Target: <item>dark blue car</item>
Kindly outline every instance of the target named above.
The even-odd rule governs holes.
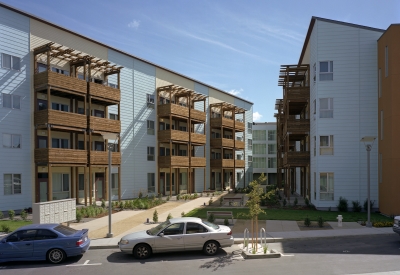
[[[78,230],[59,224],[33,224],[21,227],[15,231],[0,239],[0,262],[13,261],[23,261],[46,260],[55,264],[61,263],[67,257],[80,255],[86,252],[89,248],[90,244],[90,240],[88,237],[88,229]]]

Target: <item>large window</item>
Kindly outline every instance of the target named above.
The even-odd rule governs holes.
[[[320,136],[320,155],[333,155],[334,149],[333,139],[333,135],[329,135],[331,136]]]
[[[266,144],[253,144],[253,154],[266,154]]]
[[[252,156],[248,156],[248,161],[250,164],[253,160],[253,157]]]
[[[147,180],[148,189],[148,193],[155,193],[156,189],[155,191],[155,173],[148,173]]]
[[[3,147],[10,148],[21,148],[21,135],[13,134],[3,134]]]
[[[109,113],[109,118],[113,120],[118,120],[118,114]]]
[[[15,70],[19,71],[20,69],[20,59],[21,58],[10,55],[2,53],[2,68],[13,70]]]
[[[276,157],[271,157],[273,158],[268,158],[268,168],[277,168],[277,161]]]
[[[69,140],[67,139],[52,138],[52,148],[58,148],[69,149]]]
[[[69,106],[65,104],[55,103],[53,101],[52,105],[52,109],[55,110],[57,110],[67,112],[69,111]]]
[[[254,157],[253,160],[253,168],[264,168],[268,167],[266,165],[266,158],[264,157]]]
[[[332,173],[320,173],[320,200],[323,201],[333,201],[334,199],[334,174]]]
[[[21,174],[4,174],[4,195],[21,194]]]
[[[333,98],[320,98],[319,110],[320,112],[319,117],[322,118],[333,118]]]
[[[21,109],[20,100],[20,96],[16,95],[9,94],[3,93],[2,92],[3,102],[3,106],[4,108],[17,109]]]
[[[276,139],[276,130],[268,130],[268,140],[271,141],[275,141]]]
[[[155,149],[154,147],[147,147],[147,160],[150,161],[154,161],[155,159],[154,153]]]
[[[116,173],[112,173],[111,177],[112,189],[118,189],[118,175],[120,174]]]
[[[276,154],[277,152],[277,148],[276,144],[268,144],[268,154]]]
[[[248,133],[251,134],[252,132],[252,123],[250,122],[247,123],[248,127]]]
[[[252,139],[248,139],[248,150],[252,150]]]
[[[147,107],[152,108],[154,108],[154,95],[150,94],[147,94],[146,97],[147,103]]]
[[[52,174],[53,195],[53,200],[64,199],[69,198],[70,185],[69,178],[69,174],[55,173]]]
[[[153,135],[155,134],[154,127],[154,121],[150,120],[147,120],[147,134],[149,135]]]
[[[266,139],[266,130],[253,130],[253,140],[258,141],[265,141]]]
[[[333,80],[333,61],[322,61],[321,63],[320,61],[319,79],[320,81]]]

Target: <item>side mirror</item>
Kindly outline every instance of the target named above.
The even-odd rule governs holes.
[[[162,231],[159,235],[160,237],[164,237],[164,233]]]

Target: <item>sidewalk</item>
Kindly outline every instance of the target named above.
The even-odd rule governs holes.
[[[259,222],[259,228],[263,227],[266,231],[266,238],[268,243],[300,239],[334,237],[385,234],[395,234],[391,227],[385,228],[369,228],[362,226],[355,222],[343,222],[343,227],[338,227],[338,222],[327,222],[333,229],[311,230],[301,230],[295,221],[287,221],[267,220],[266,222],[262,221]],[[124,231],[119,230],[119,234],[114,234],[114,238],[92,238],[90,249],[97,249],[118,248],[118,243],[123,236],[133,232],[150,229],[156,225],[150,223],[146,223],[147,219],[152,220],[154,209],[135,211],[122,211],[112,215],[112,232],[116,232],[114,228],[123,224]],[[188,201],[171,201],[161,206],[157,207],[159,221],[165,221],[169,213],[174,217],[181,217],[182,212],[188,213],[193,209],[207,205],[210,197],[200,197],[196,199]],[[71,224],[70,226],[77,229],[88,228],[90,233],[95,231],[99,232],[104,236],[108,230],[108,216],[91,221],[78,224]],[[242,220],[234,220],[231,226],[236,243],[243,243],[244,230],[248,224]],[[218,202],[218,197],[214,197],[213,200]],[[217,223],[219,223],[223,220],[217,220]]]

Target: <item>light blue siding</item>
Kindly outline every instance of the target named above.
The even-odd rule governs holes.
[[[17,210],[32,206],[32,196],[34,181],[32,167],[33,160],[31,135],[33,130],[31,117],[32,111],[32,99],[30,89],[31,85],[30,68],[30,39],[29,41],[30,23],[29,18],[0,7],[0,141],[0,211],[12,209]],[[21,174],[21,194],[9,195],[4,195],[4,174]],[[20,58],[20,71],[5,69],[1,68],[1,53],[12,55]],[[16,149],[6,148],[3,147],[3,134],[14,134],[21,135],[21,148]],[[3,98],[1,93],[10,94],[20,97],[20,110],[15,110],[3,107]]]

